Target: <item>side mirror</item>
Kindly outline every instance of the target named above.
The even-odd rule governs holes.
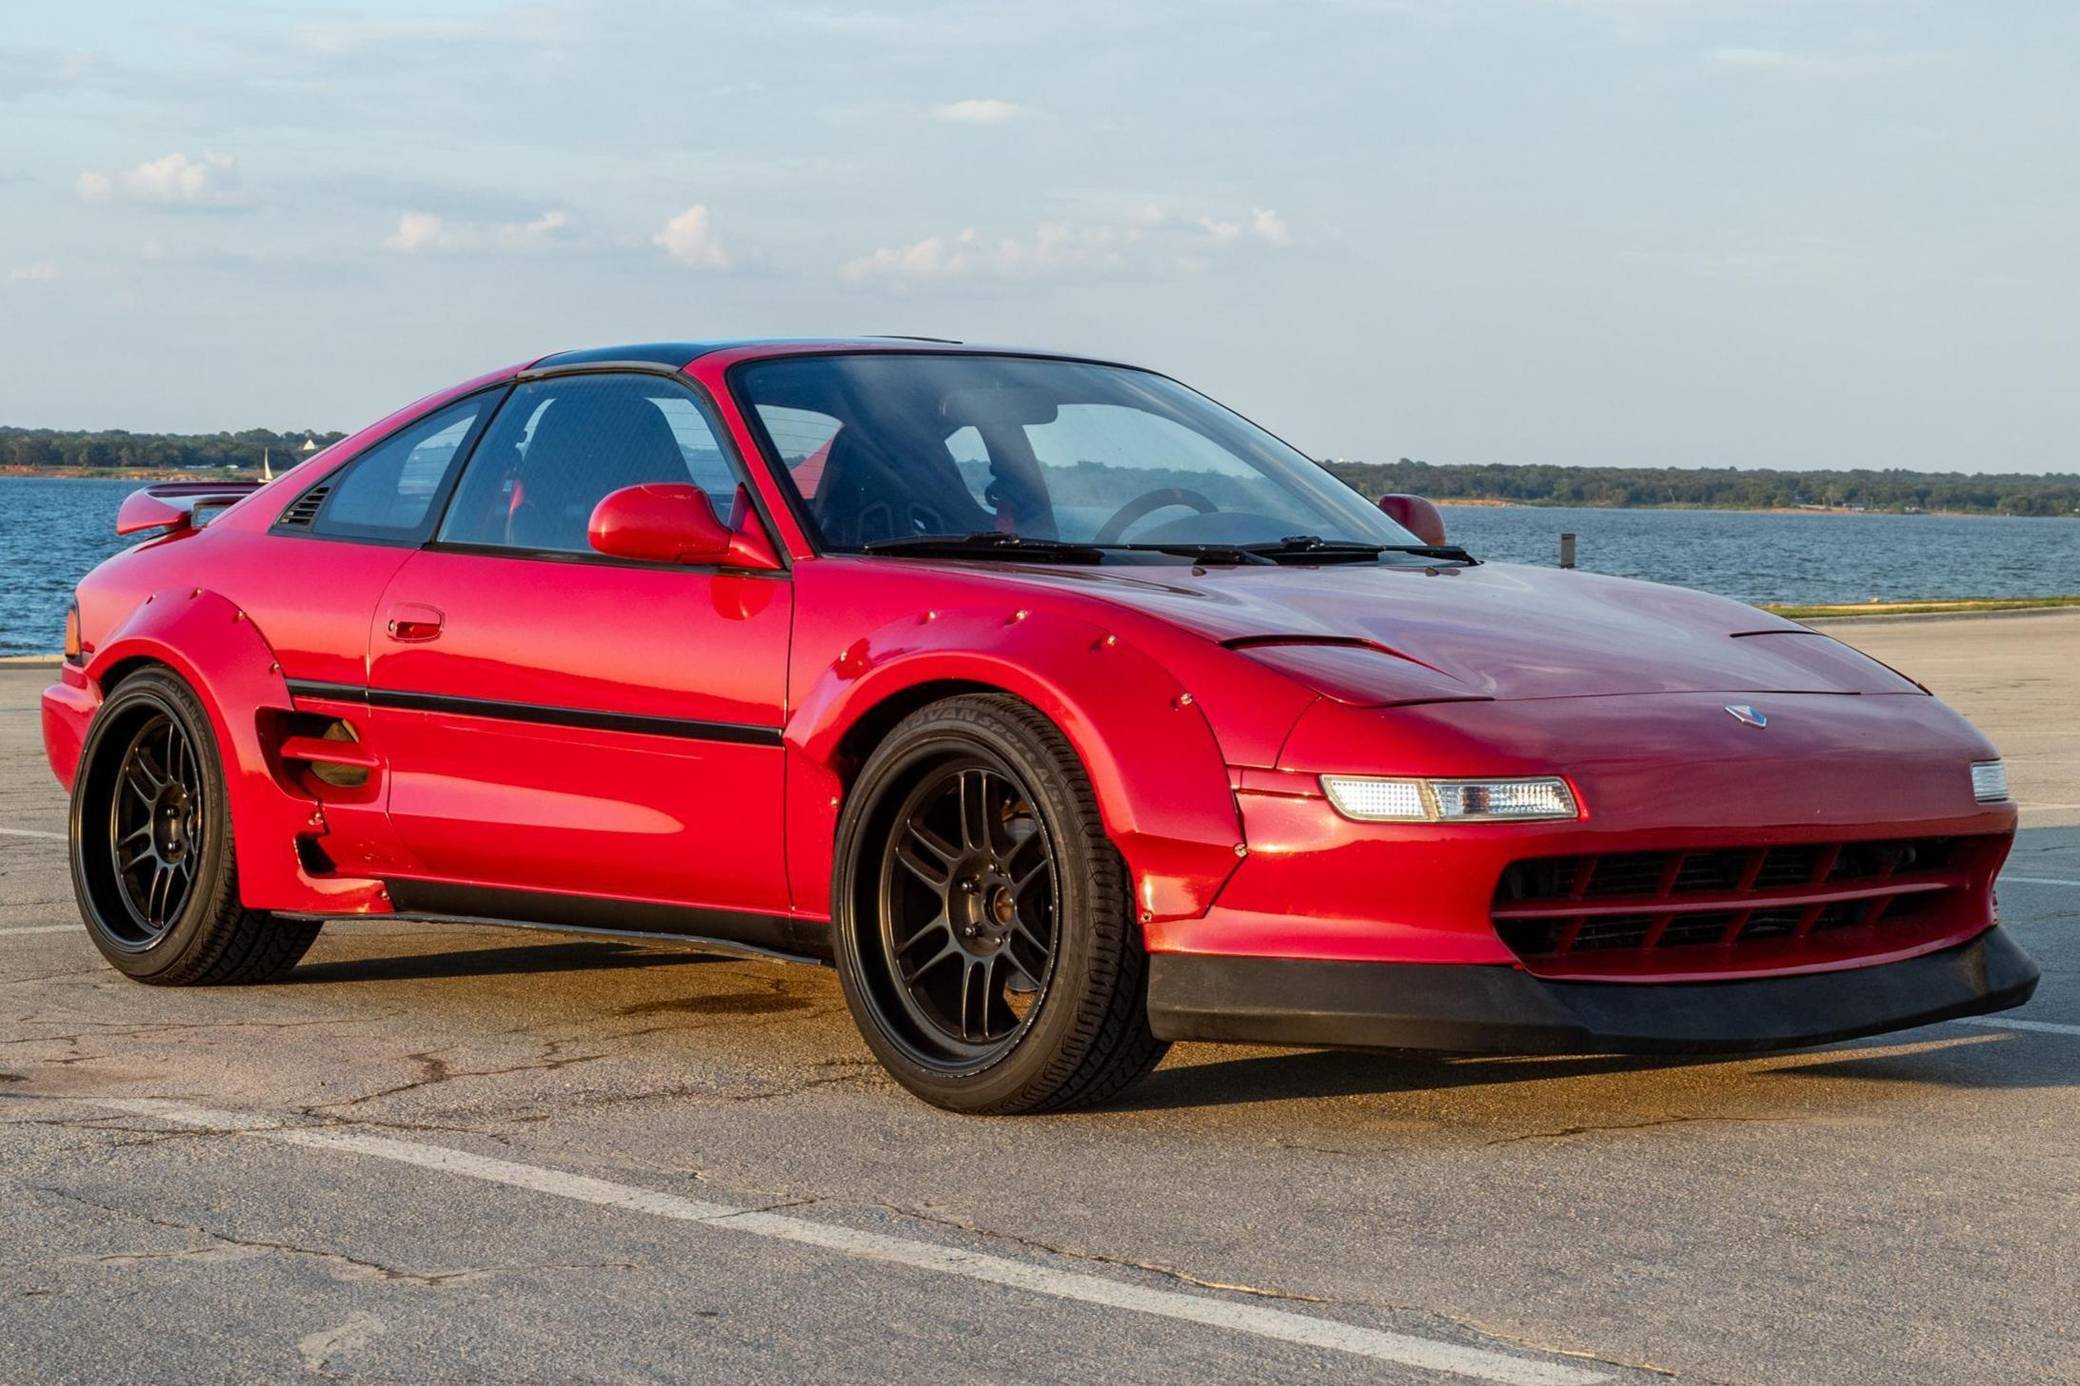
[[[1447,544],[1445,525],[1440,512],[1431,501],[1417,496],[1401,494],[1387,494],[1377,501],[1378,508],[1403,528],[1412,533],[1425,545],[1442,546]]]
[[[747,504],[739,505],[748,523],[734,531],[717,517],[707,495],[700,488],[686,483],[654,483],[621,488],[603,497],[594,508],[588,524],[588,540],[594,550],[608,556],[649,562],[704,565],[717,564],[756,569],[775,569],[779,564]]]

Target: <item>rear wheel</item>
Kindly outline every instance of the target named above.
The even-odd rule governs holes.
[[[1149,1033],[1146,1011],[1146,961],[1132,916],[1126,868],[1103,833],[1089,781],[1062,733],[1030,706],[1003,695],[971,695],[935,703],[899,723],[864,764],[841,821],[834,899],[834,948],[848,1005],[876,1057],[912,1092],[939,1106],[969,1112],[1019,1112],[1101,1103],[1153,1068],[1167,1048]]]
[[[208,985],[272,980],[295,966],[322,926],[246,909],[239,902],[228,800],[218,749],[206,712],[192,690],[169,670],[154,668],[138,672],[117,685],[93,720],[74,787],[70,819],[71,862],[75,893],[91,937],[109,962],[134,980],[161,985]]]

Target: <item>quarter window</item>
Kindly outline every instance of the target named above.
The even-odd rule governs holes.
[[[444,493],[457,463],[498,395],[494,390],[460,401],[410,425],[356,457],[333,484],[310,529],[312,533],[338,537],[410,542],[424,541],[432,525],[438,497]]]

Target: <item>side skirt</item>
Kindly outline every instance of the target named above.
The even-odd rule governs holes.
[[[393,879],[386,882],[397,918],[528,928],[617,937],[658,938],[696,942],[723,950],[795,962],[829,963],[828,930],[786,916],[423,880]]]

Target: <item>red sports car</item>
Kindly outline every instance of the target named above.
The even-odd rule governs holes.
[[[1827,636],[1727,599],[1585,573],[1486,563],[1447,542],[1435,509],[1409,496],[1370,504],[1296,450],[1166,376],[1101,361],[909,339],[654,344],[563,354],[494,372],[400,410],[260,489],[161,485],[130,497],[118,527],[151,536],[83,580],[42,720],[51,764],[70,791],[74,886],[93,941],[128,976],[162,985],[262,981],[291,968],[328,918],[392,916],[684,936],[834,964],[866,1043],[913,1093],[957,1110],[1011,1112],[1102,1101],[1138,1078],[1178,1039],[1517,1052],[1742,1051],[1863,1035],[2021,1004],[2037,970],[1997,925],[1993,885],[2017,822],[1994,747],[1919,685]]]

